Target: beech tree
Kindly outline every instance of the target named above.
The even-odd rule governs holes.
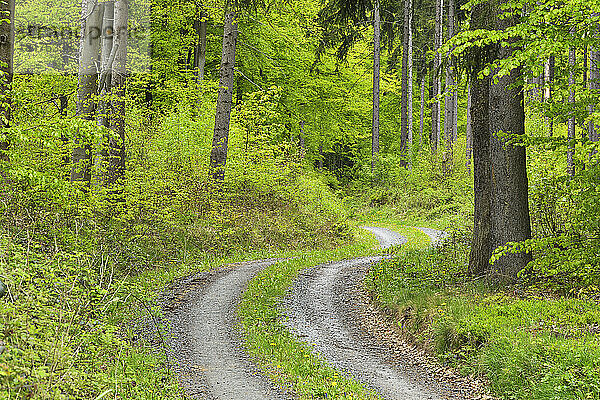
[[[210,172],[212,181],[218,183],[223,183],[225,176],[225,170],[227,158],[228,142],[234,80],[234,71],[236,47],[238,35],[237,8],[237,0],[227,0],[225,11],[222,56],[221,60],[219,89],[216,110],[214,131],[210,161]]]
[[[79,54],[78,86],[77,93],[77,105],[76,114],[84,120],[93,121],[95,117],[96,104],[94,98],[97,92],[98,84],[98,74],[96,65],[100,52],[100,31],[102,24],[102,12],[96,0],[82,0],[81,26]],[[92,148],[89,138],[77,137],[72,156],[71,182],[80,181],[89,184],[91,177]]]
[[[114,32],[113,47],[114,61],[112,62],[111,93],[112,94],[110,124],[112,132],[109,143],[109,151],[108,174],[107,185],[115,184],[124,177],[126,157],[125,140],[125,113],[126,115],[125,103],[127,64],[128,27],[129,5],[129,0],[116,0],[114,7]]]

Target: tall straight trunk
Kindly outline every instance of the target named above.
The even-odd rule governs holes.
[[[440,72],[441,62],[441,55],[439,51],[442,45],[443,21],[443,0],[436,0],[435,11],[436,16],[435,21],[434,49],[435,53],[434,60],[434,73],[433,92],[434,100],[432,110],[432,151],[436,153],[440,143],[441,129],[441,106],[439,96],[441,93],[441,76]]]
[[[491,177],[489,110],[489,77],[478,78],[478,71],[474,71],[471,75],[471,103],[472,131],[474,173],[474,231],[469,263],[469,272],[476,276],[486,273],[489,268],[489,260],[492,252],[491,227]],[[480,7],[473,10],[474,17]]]
[[[0,24],[0,37],[4,37],[6,40],[0,42],[0,69],[2,76],[0,76],[0,126],[5,128],[9,127],[12,116],[11,107],[12,101],[11,90],[13,81],[14,69],[13,65],[14,53],[15,31],[14,27],[15,7],[15,0],[9,0],[0,2],[0,12],[2,21]],[[9,161],[8,151],[10,144],[8,137],[4,137],[0,142],[0,161]]]
[[[413,144],[413,2],[414,1],[410,0],[409,30],[408,47],[408,84],[407,88],[408,96],[407,102],[408,110],[408,145],[409,151]],[[409,156],[409,163],[411,159]]]
[[[80,37],[78,83],[77,98],[77,109],[76,114],[83,119],[91,121],[95,120],[95,102],[94,97],[97,91],[98,72],[96,66],[100,50],[100,31],[102,24],[102,14],[101,9],[97,4],[97,0],[82,0],[82,24]],[[81,181],[89,184],[91,177],[91,146],[89,138],[77,137],[72,155],[71,182]]]
[[[592,92],[592,96],[597,96],[600,92],[600,53],[597,49],[591,48],[589,54],[589,88]],[[599,133],[600,127],[596,125],[593,121],[590,121],[588,128],[588,137],[590,141],[595,142],[599,142]],[[591,114],[595,112],[596,110],[593,104],[589,106],[589,113]]]
[[[575,139],[575,121],[574,110],[571,110],[568,122],[568,135],[569,143],[567,153],[567,163],[568,173],[571,177],[575,175],[574,160],[573,161],[574,151],[574,146],[571,142]],[[569,104],[574,108],[575,98],[575,74],[574,70],[575,66],[575,48],[571,47],[569,51]]]
[[[546,89],[544,93],[544,99],[547,103],[552,101],[552,87],[554,80],[555,57],[552,54],[549,58],[545,66],[545,81]],[[547,117],[547,121],[549,129],[549,136],[552,137],[554,129],[554,121],[552,117]]]
[[[109,143],[109,155],[107,184],[113,184],[117,183],[124,177],[125,169],[125,117],[126,113],[125,104],[128,30],[127,32],[128,21],[129,5],[128,0],[116,0],[114,7],[114,29],[115,35],[113,39],[114,52],[114,60],[112,64],[111,91],[112,96],[111,109],[111,130],[113,131]]]
[[[200,12],[198,20],[195,23],[195,28],[197,36],[197,42],[195,50],[194,59],[194,72],[197,78],[198,85],[200,85],[204,78],[206,58],[207,34],[207,17],[206,13],[202,10]]]
[[[513,70],[510,75],[499,77],[492,86],[488,77],[482,80],[477,79],[478,74],[489,59],[482,56],[491,50],[482,49],[473,59],[478,65],[471,74],[471,107],[473,142],[475,199],[474,224],[474,235],[469,264],[469,271],[477,276],[484,273],[494,280],[515,281],[519,271],[525,267],[530,260],[530,255],[521,253],[505,255],[496,261],[492,267],[489,262],[493,250],[510,242],[522,241],[531,238],[531,232],[528,199],[528,181],[526,167],[526,152],[524,147],[507,144],[506,140],[515,135],[522,135],[525,131],[525,119],[523,89],[520,70]],[[500,14],[500,3],[493,4],[487,3],[477,5],[473,8],[471,24],[472,29],[493,27],[498,30],[503,30],[515,23],[515,18],[493,17]],[[497,50],[496,58],[505,58],[510,56],[513,51],[511,47],[502,47]]]
[[[215,119],[215,123],[210,162],[210,172],[212,181],[216,183],[222,183],[225,178],[225,170],[227,158],[229,130],[234,82],[234,74],[235,58],[237,39],[238,35],[236,1],[231,5],[228,0],[226,6],[224,22],[224,27],[222,57],[220,69],[220,80]]]
[[[420,140],[420,145],[422,146],[424,134],[424,124],[425,106],[425,102],[426,80],[426,75],[425,72],[421,78],[420,89],[420,123],[419,127],[420,131],[419,142]]]
[[[445,159],[446,165],[446,170],[448,173],[452,170],[453,160],[453,145],[455,134],[455,116],[456,112],[455,103],[455,93],[456,95],[453,57],[448,53],[448,62],[446,70],[446,80],[447,92],[445,100],[446,117],[444,125],[445,126],[446,144],[446,155]],[[454,35],[454,0],[449,0],[448,7],[448,39],[451,39]]]
[[[490,148],[491,170],[491,192],[492,248],[497,248],[511,242],[520,242],[531,238],[531,229],[528,193],[528,180],[526,162],[526,148],[506,143],[511,137],[525,134],[525,116],[523,86],[521,70],[517,68],[508,75],[496,78],[490,88],[490,122],[491,144]],[[490,271],[490,275],[494,280],[514,282],[519,271],[525,268],[531,259],[530,254],[524,253],[506,254],[496,261]],[[497,17],[495,23],[496,30],[504,30],[516,23],[516,18],[503,18]],[[511,46],[498,48],[496,58],[501,59],[509,58],[514,50]]]
[[[306,152],[305,145],[305,134],[304,129],[305,125],[305,121],[301,120],[300,123],[299,143],[300,159],[303,160],[305,156]]]
[[[472,105],[472,84],[470,80],[469,80],[467,92],[467,98],[466,135],[466,167],[470,168],[471,163],[473,154],[473,129],[471,109]]]
[[[433,62],[431,66],[428,73],[429,78],[428,91],[428,96],[429,100],[428,102],[430,110],[431,126],[429,133],[429,143],[433,153],[434,147],[434,133],[435,135],[434,125],[435,115],[434,117],[435,108],[434,95],[435,91],[435,87],[434,79],[435,81],[434,68]]]
[[[381,22],[380,17],[380,5],[379,0],[375,0],[374,17],[374,51],[373,74],[373,102],[372,125],[372,173],[376,172],[375,171],[379,154],[379,131],[380,91],[380,41],[381,31],[380,26]]]
[[[114,2],[107,2],[97,5],[103,7],[102,37],[101,35],[100,75],[98,88],[99,92],[97,120],[100,127],[110,128],[109,111],[108,106],[112,75],[111,71],[115,56],[113,49],[114,15]],[[101,186],[104,182],[107,173],[108,151],[108,147],[110,140],[110,135],[106,135],[96,153],[94,163],[95,176],[94,185]]]
[[[409,98],[413,97],[409,91],[409,63],[410,53],[411,19],[411,0],[404,0],[404,19],[403,40],[402,63],[402,68],[401,83],[402,87],[401,96],[401,135],[400,152],[402,159],[401,163],[406,167],[408,163],[409,122]]]
[[[112,52],[113,48],[114,14],[114,2],[107,2],[98,5],[103,7],[103,14],[100,63],[99,93],[98,110],[97,117],[99,126],[110,127],[110,122],[108,117],[107,100],[110,91],[112,75],[111,73],[112,67],[116,54]]]

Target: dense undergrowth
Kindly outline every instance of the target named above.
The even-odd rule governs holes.
[[[304,251],[316,248],[332,248],[352,241],[351,229],[341,203],[317,175],[304,172],[297,153],[284,146],[270,145],[267,136],[280,128],[267,120],[271,115],[269,98],[248,105],[248,113],[261,122],[261,131],[248,126],[256,122],[250,116],[234,125],[230,145],[230,172],[224,185],[216,190],[206,185],[211,105],[206,101],[203,119],[180,108],[158,121],[136,106],[135,99],[129,99],[132,112],[128,114],[129,156],[125,181],[109,191],[93,185],[89,188],[67,182],[70,165],[62,160],[70,153],[74,142],[60,140],[82,134],[103,135],[93,123],[59,117],[34,128],[35,135],[14,135],[10,163],[0,164],[0,278],[8,287],[8,295],[0,300],[0,398],[96,399],[107,398],[167,399],[181,397],[180,389],[161,352],[141,339],[133,320],[152,317],[159,313],[151,301],[165,285],[177,277],[197,271],[216,268],[224,263]],[[34,96],[51,97],[57,81],[39,77],[18,82],[20,95],[30,99]],[[26,129],[24,123],[46,115],[44,109],[21,107],[14,130]],[[189,94],[179,93],[183,102]]]
[[[381,263],[371,271],[366,284],[376,295],[377,301],[396,315],[399,326],[407,336],[436,354],[441,361],[457,368],[465,374],[473,374],[485,377],[496,395],[506,399],[569,399],[600,398],[600,358],[599,347],[600,305],[592,299],[560,297],[533,291],[527,287],[494,288],[467,275],[468,245],[457,236],[438,248],[404,251],[393,261]]]

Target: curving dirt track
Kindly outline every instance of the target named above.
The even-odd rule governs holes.
[[[389,338],[390,331],[381,327],[377,309],[369,302],[361,283],[371,263],[378,261],[383,257],[371,257],[344,261],[317,266],[302,273],[282,303],[287,312],[287,325],[302,340],[314,346],[314,351],[330,364],[359,381],[386,399],[462,399],[471,397],[457,395],[457,391],[443,387],[421,364],[417,350],[398,342],[389,346],[373,336]],[[285,388],[277,387],[260,373],[244,352],[235,310],[249,281],[263,269],[282,260],[271,259],[230,265],[217,271],[203,272],[176,282],[163,293],[162,304],[168,328],[167,346],[173,370],[178,376],[187,398],[229,400],[274,400],[295,398]],[[395,232],[382,228],[364,228],[376,235],[382,247],[404,244],[407,240]],[[441,236],[437,231],[423,230],[435,241]]]
[[[364,298],[360,298],[362,280],[370,265],[375,262],[380,261],[383,257],[370,257],[343,261],[317,266],[302,273],[294,284],[282,305],[286,310],[287,318],[286,325],[301,340],[312,346],[315,353],[320,355],[326,362],[360,382],[386,399],[410,400],[464,398],[456,389],[439,383],[421,364],[413,349],[407,347],[398,352],[398,345],[393,350],[361,328],[367,325],[360,322],[366,316],[369,307]],[[379,228],[364,228],[374,233],[383,248],[399,244],[403,244],[406,240],[396,233],[387,229]],[[434,242],[442,238],[442,232],[425,230]]]

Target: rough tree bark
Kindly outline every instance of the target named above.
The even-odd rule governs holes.
[[[125,119],[126,111],[125,106],[127,53],[128,33],[127,27],[128,23],[129,4],[128,0],[116,0],[114,7],[114,31],[113,46],[115,50],[112,65],[111,92],[112,96],[111,107],[111,126],[112,134],[109,143],[109,155],[107,184],[110,185],[114,184],[124,177],[126,156],[125,139]]]
[[[489,111],[489,78],[478,79],[478,69],[471,73],[471,91],[472,101],[471,105],[474,175],[474,226],[473,239],[469,263],[469,272],[473,275],[478,276],[486,273],[489,268],[489,260],[492,252],[491,227],[491,176]],[[473,18],[477,18],[481,7],[473,7]]]
[[[380,38],[381,34],[380,25],[380,5],[379,0],[375,0],[374,15],[374,51],[373,74],[373,104],[372,127],[372,166],[371,164],[372,173],[375,173],[379,152],[379,122],[380,100]]]
[[[14,46],[15,33],[14,26],[15,4],[15,0],[0,1],[0,72],[2,76],[0,76],[0,127],[8,128],[12,119],[11,104],[11,91],[14,72],[13,68]],[[9,161],[9,157],[7,152],[10,146],[10,140],[6,136],[0,143],[0,160],[5,161]]]
[[[526,147],[506,144],[513,135],[525,135],[525,122],[524,93],[521,70],[517,67],[508,75],[501,77],[490,87],[490,121],[491,143],[490,149],[491,173],[492,248],[497,248],[511,242],[523,241],[531,238],[531,228],[528,195],[528,182],[526,162]],[[506,254],[496,261],[490,271],[491,279],[510,282],[517,280],[517,273],[529,263],[531,256],[527,253]],[[498,30],[504,30],[516,23],[516,16],[508,18],[496,17],[494,26]],[[497,48],[496,58],[502,59],[510,57],[514,49],[508,46]],[[499,5],[507,0],[499,0]]]
[[[524,97],[520,69],[515,69],[509,75],[498,78],[492,86],[488,80],[477,79],[477,75],[487,60],[484,54],[491,53],[491,49],[481,49],[474,61],[479,63],[471,75],[473,141],[475,192],[475,206],[474,235],[469,267],[471,273],[478,275],[485,273],[491,280],[514,281],[519,271],[524,268],[531,259],[529,254],[521,253],[504,255],[490,267],[489,260],[494,249],[510,242],[522,241],[531,238],[531,232],[528,199],[528,181],[526,167],[526,152],[524,147],[511,145],[506,142],[511,136],[525,134]],[[503,30],[515,23],[514,18],[499,18],[501,0],[493,3],[481,4],[473,8],[472,29],[493,27],[498,30]],[[505,58],[510,56],[513,51],[511,47],[497,47],[493,58]]]
[[[466,132],[466,167],[470,168],[471,163],[473,154],[473,135],[472,116],[471,112],[472,102],[472,85],[469,80],[467,92],[467,99]]]
[[[94,121],[95,104],[94,97],[97,92],[97,86],[98,74],[96,64],[98,60],[100,49],[100,33],[103,16],[96,0],[82,0],[82,11],[79,56],[78,86],[77,95],[77,116],[90,121]],[[81,181],[89,185],[91,178],[91,145],[88,139],[77,137],[72,154],[71,182]]]
[[[220,80],[216,111],[214,133],[213,137],[210,164],[210,172],[211,178],[214,183],[222,183],[225,178],[225,170],[227,158],[229,132],[234,80],[234,71],[236,47],[238,34],[236,4],[235,0],[231,3],[227,2],[225,11],[223,41],[222,56],[220,71]]]
[[[441,76],[440,72],[441,62],[441,54],[438,52],[442,45],[443,17],[443,0],[436,0],[435,11],[436,16],[435,21],[434,50],[435,50],[433,74],[433,95],[434,99],[432,109],[432,151],[436,153],[440,143],[441,129],[441,106],[439,96],[441,93]]]

